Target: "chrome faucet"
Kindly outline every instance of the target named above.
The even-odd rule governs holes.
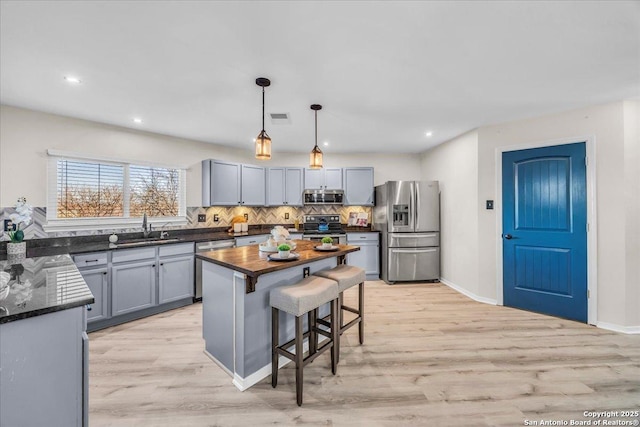
[[[160,239],[165,239],[169,236],[169,232],[164,230],[165,227],[171,223],[168,222],[161,226],[160,236]]]
[[[152,231],[152,225],[150,224],[149,223],[147,228],[147,216],[146,211],[143,216],[143,220],[142,225],[143,234],[144,238],[148,238],[150,235]]]

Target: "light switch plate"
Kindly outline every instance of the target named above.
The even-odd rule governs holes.
[[[249,218],[248,217],[248,213],[246,213],[245,212],[244,217],[247,221]]]
[[[285,213],[284,215],[284,219],[286,220],[289,219],[289,213]]]
[[[486,209],[489,210],[493,210],[494,208],[494,201],[492,200],[487,200],[486,203]]]
[[[198,222],[206,222],[206,214],[198,214]]]
[[[214,222],[219,222],[219,214],[214,214],[213,219]]]

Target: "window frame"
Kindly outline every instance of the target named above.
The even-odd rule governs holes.
[[[46,224],[42,224],[45,232],[136,228],[141,227],[141,218],[128,216],[118,217],[74,218],[57,218],[58,180],[58,160],[64,160],[115,165],[120,165],[124,167],[123,209],[129,216],[129,197],[130,193],[129,166],[137,166],[172,169],[178,170],[179,176],[178,205],[178,216],[170,217],[148,217],[148,223],[153,224],[179,226],[188,224],[186,213],[186,167],[141,161],[129,161],[113,158],[94,156],[49,149],[48,153],[46,213]]]

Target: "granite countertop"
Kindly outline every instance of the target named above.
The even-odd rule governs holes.
[[[196,254],[197,257],[205,261],[211,262],[234,270],[246,274],[249,278],[250,286],[247,287],[247,293],[252,292],[255,286],[258,276],[269,273],[332,257],[343,256],[348,253],[360,250],[359,246],[337,244],[338,250],[334,251],[317,251],[313,249],[319,243],[305,240],[295,240],[297,247],[293,252],[299,254],[299,259],[292,261],[272,261],[267,258],[270,253],[259,251],[259,245],[255,245],[224,249]]]
[[[142,233],[119,234],[119,243],[113,245],[108,242],[109,235],[85,236],[27,240],[27,257],[39,257],[63,254],[76,254],[135,248],[140,247],[158,245],[235,239],[237,237],[269,234],[274,225],[265,225],[263,226],[251,226],[247,232],[239,233],[228,233],[227,228],[207,229],[202,230],[196,229],[170,230],[168,238],[163,240],[158,238],[158,232],[154,232],[151,238],[146,239],[142,237]],[[369,227],[351,227],[343,226],[345,232],[376,232]],[[0,247],[0,260],[6,259],[6,254]],[[288,226],[289,233],[303,233],[302,229],[294,231]],[[135,243],[135,245],[121,245],[124,243]]]
[[[27,258],[16,264],[6,261],[0,261],[0,270],[9,274],[11,278],[8,284],[10,288],[8,295],[0,301],[0,324],[94,303],[94,297],[83,278],[68,254]]]

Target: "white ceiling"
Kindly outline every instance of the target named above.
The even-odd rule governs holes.
[[[387,1],[305,2],[50,1],[2,1],[0,39],[0,102],[6,104],[192,139],[252,149],[252,140],[261,130],[261,92],[254,79],[263,75],[273,82],[266,92],[266,113],[290,113],[290,124],[266,124],[267,133],[273,138],[273,151],[309,152],[314,141],[312,102],[324,105],[318,115],[319,143],[330,141],[324,152],[419,152],[479,126],[635,97],[640,93],[640,1],[549,2],[498,1],[454,2]],[[64,81],[64,75],[78,76],[83,83],[75,87]],[[143,124],[132,123],[134,116],[143,118]]]

